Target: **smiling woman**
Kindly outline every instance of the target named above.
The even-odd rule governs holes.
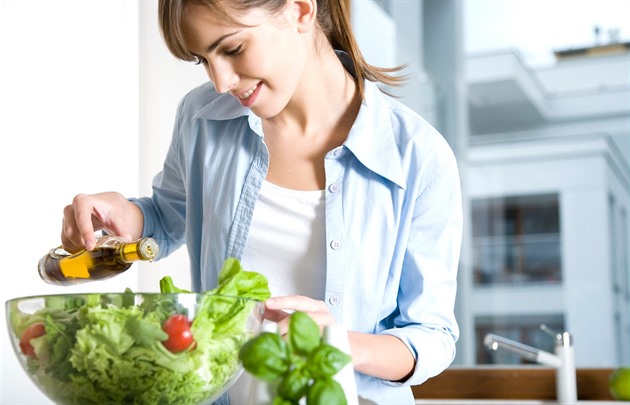
[[[447,144],[426,122],[376,90],[373,80],[392,86],[401,80],[388,74],[397,68],[377,68],[365,62],[350,31],[347,12],[338,1],[291,0],[279,2],[237,2],[211,3],[164,1],[160,3],[162,33],[174,56],[202,63],[211,82],[192,91],[180,102],[172,141],[163,170],[153,182],[153,197],[131,200],[141,208],[145,231],[162,234],[168,251],[180,246],[183,230],[179,220],[186,218],[186,240],[193,264],[191,268],[193,290],[210,287],[215,259],[226,253],[241,258],[245,266],[269,275],[284,274],[284,282],[272,286],[275,297],[267,302],[267,318],[286,328],[286,311],[307,310],[322,327],[336,320],[350,325],[354,364],[359,382],[359,394],[380,401],[412,401],[408,386],[440,371],[450,360],[457,327],[452,318],[454,264],[461,236],[457,168]],[[415,198],[428,183],[405,178],[416,176],[414,154],[398,151],[421,144],[435,151],[421,163],[434,167],[426,172],[429,177],[440,175],[427,194],[425,209],[439,193],[449,203],[417,220],[411,213],[418,204]],[[438,234],[445,251],[436,267],[421,264],[425,248],[409,241],[426,236],[408,222],[434,219],[425,232]],[[315,192],[326,195],[326,202],[356,205],[357,218],[340,219],[341,207],[330,206],[313,220],[302,213],[322,211],[323,199],[308,201],[302,195]],[[358,195],[368,195],[382,231],[377,239],[360,230],[366,226]],[[112,195],[95,195],[82,200],[88,206],[102,202],[120,212],[124,201]],[[284,244],[275,243],[288,215],[301,231]],[[413,303],[444,288],[437,305],[418,311]],[[306,210],[293,210],[276,189],[283,195],[299,193]],[[376,150],[393,162],[402,160],[402,174],[397,165],[382,167],[374,162]],[[306,285],[300,271],[325,280],[316,291]],[[285,253],[304,249],[305,253],[297,267],[284,260]],[[351,254],[367,243],[376,261]],[[363,305],[375,288],[383,297],[379,305]],[[327,234],[312,231],[323,226],[345,238],[326,241]],[[441,327],[428,325],[433,312],[445,312],[436,318],[449,321]],[[119,218],[130,224],[133,237],[139,229],[136,216]],[[390,227],[400,227],[403,234],[393,233],[391,242],[381,239]],[[368,311],[381,319],[379,327],[364,320]],[[200,209],[209,221],[202,227],[195,226]],[[364,188],[372,183],[371,170],[387,181]],[[213,11],[216,4],[225,5],[230,18],[220,18],[226,13]],[[418,257],[402,259],[406,248],[418,251]],[[387,359],[369,348],[387,346]],[[341,250],[348,260],[335,260],[332,252]],[[422,292],[413,286],[420,276],[425,281]],[[377,118],[379,112],[397,114],[401,117]],[[203,183],[196,181],[203,161]],[[381,380],[403,382],[398,388]],[[336,282],[342,266],[347,275]],[[390,202],[393,193],[406,194]],[[392,140],[403,143],[392,150]],[[409,288],[397,289],[409,279]],[[231,391],[244,393],[246,385]],[[404,214],[392,216],[391,208]],[[326,164],[327,155],[337,159]],[[391,119],[401,123],[390,127]],[[206,246],[200,250],[195,240]],[[427,325],[419,322],[426,315]]]
[[[455,362],[469,367],[490,356],[476,348],[477,337],[493,331],[532,343],[541,320],[575,333],[577,365],[610,365],[628,357],[627,247],[627,195],[627,139],[628,129],[627,65],[619,55],[568,61],[545,71],[532,70],[514,55],[492,60],[480,70],[486,74],[501,66],[514,68],[514,82],[525,90],[509,93],[532,108],[525,110],[485,97],[496,81],[479,86],[474,77],[462,76],[464,66],[485,60],[465,60],[461,46],[464,39],[461,8],[481,1],[402,2],[361,0],[351,3],[363,54],[387,57],[388,64],[407,63],[412,52],[415,78],[428,85],[403,91],[403,100],[429,116],[464,160],[465,204],[477,218],[466,239],[458,286],[462,293],[458,312],[462,333]],[[127,195],[150,195],[153,175],[161,170],[175,129],[188,120],[175,115],[180,101],[190,90],[209,81],[205,68],[175,59],[165,46],[157,25],[157,1],[0,1],[0,46],[7,58],[2,67],[0,101],[1,164],[5,189],[19,191],[19,198],[6,198],[4,245],[13,247],[6,265],[19,282],[2,285],[3,296],[58,291],[40,282],[35,269],[36,260],[58,240],[61,208],[80,190],[118,189]],[[364,260],[350,284],[371,291],[364,308],[382,301],[371,277],[387,276],[366,269],[389,269],[380,251],[385,244],[380,234],[392,236],[392,215],[380,215],[375,204],[365,204],[365,195],[387,191],[382,186],[397,183],[397,175],[384,168],[396,155],[372,156],[365,149],[372,143],[393,153],[387,137],[375,137],[368,142],[352,142],[339,148],[339,138],[329,144],[312,142],[312,146],[331,151],[323,166],[351,161],[360,169],[370,168],[371,188],[351,189],[353,182],[327,181],[313,174],[308,191],[305,199],[292,199],[316,219],[321,195],[334,204],[357,195],[361,203],[356,210],[340,203],[344,223],[386,218],[377,229],[373,224],[354,234],[336,228],[311,249],[328,252],[325,259],[339,270],[331,273],[331,289],[320,297],[336,313],[343,313],[353,298],[332,275],[349,274],[345,259]],[[164,274],[174,275],[178,285],[201,285],[202,278],[188,272],[190,258],[184,248],[151,265],[150,271],[131,272],[119,279],[88,288],[117,291],[138,285],[141,291],[153,291]],[[236,209],[238,199],[216,183],[204,193],[204,216],[192,226],[207,225],[213,214]],[[44,402],[21,373],[3,372],[3,386],[24,388],[2,391],[2,403]],[[261,77],[254,75],[232,89],[253,108],[272,90]],[[210,109],[199,111],[195,123],[219,120],[207,111],[245,107],[227,91]],[[237,167],[237,161],[217,154],[199,160],[199,170],[210,174],[210,167]],[[271,132],[279,128],[255,120],[242,123],[273,149]],[[242,58],[251,48],[221,42],[222,61]],[[564,24],[567,11],[550,13],[556,2],[542,14],[522,21],[554,21]],[[354,133],[371,134],[392,119],[386,118],[358,128]],[[301,270],[316,278],[321,262],[303,260]],[[325,118],[338,117],[342,110],[325,98],[315,106],[331,108]],[[429,286],[410,276],[403,284],[409,293]],[[296,251],[296,245],[279,242],[272,257]],[[257,227],[256,240],[280,242],[265,232],[276,228]],[[484,21],[480,30],[508,36],[505,29],[488,29],[498,18]],[[262,192],[283,198],[288,195],[269,183]],[[193,92],[181,102],[184,109],[200,99],[200,92]],[[570,102],[573,116],[556,116],[564,101]],[[434,328],[444,335],[446,348],[453,343],[453,330]],[[343,73],[344,86],[321,87],[326,90],[351,87],[353,78]],[[530,94],[532,82],[553,91]],[[405,324],[412,316],[404,311],[392,324]],[[296,138],[286,149],[297,156],[300,144]],[[201,56],[218,37],[193,52]],[[277,181],[296,181],[293,170]],[[514,127],[533,117],[537,119],[530,127]],[[603,334],[614,344],[596,345]],[[165,168],[176,171],[185,167],[169,163]],[[15,360],[8,351],[3,357],[5,364]],[[543,102],[553,93],[553,109]],[[310,87],[299,95],[316,97]],[[397,309],[382,307],[380,313],[396,313]],[[297,173],[296,161],[284,162]],[[244,207],[238,214],[249,215],[251,207]],[[602,24],[602,39],[611,25]],[[577,77],[580,85],[572,87],[571,77]],[[428,316],[423,323],[445,318]],[[380,27],[392,28],[381,36]],[[229,250],[223,245],[217,257]],[[620,102],[591,102],[602,99]]]

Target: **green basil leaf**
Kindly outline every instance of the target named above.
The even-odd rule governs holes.
[[[296,405],[299,403],[297,402],[293,402],[284,398],[280,397],[281,396],[276,396],[273,400],[272,405]]]
[[[312,386],[308,389],[306,405],[347,405],[347,401],[343,389],[339,383],[331,378],[324,378],[315,381]]]
[[[288,372],[281,381],[277,390],[278,395],[284,398],[297,403],[306,393],[311,379],[307,372],[302,368],[295,368]]]
[[[351,357],[337,348],[325,343],[321,343],[309,356],[307,364],[309,373],[315,378],[324,378],[333,376],[347,364],[351,361]]]
[[[269,381],[275,380],[288,371],[289,367],[289,360],[287,356],[286,342],[277,334],[268,332],[264,332],[257,337],[246,342],[241,348],[239,352],[239,357],[245,369],[257,378]]]
[[[294,352],[303,355],[307,355],[317,347],[321,342],[320,329],[316,322],[311,319],[305,312],[294,312],[289,319],[288,340],[290,345]]]

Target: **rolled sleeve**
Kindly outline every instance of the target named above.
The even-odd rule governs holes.
[[[425,189],[417,200],[402,272],[398,300],[399,313],[395,321],[396,328],[381,332],[395,336],[405,343],[417,360],[413,375],[404,384],[413,385],[419,384],[438,374],[448,367],[455,357],[455,344],[459,336],[459,331],[454,312],[457,284],[457,274],[462,236],[462,225],[463,219],[459,178],[456,162],[452,160],[434,181]]]

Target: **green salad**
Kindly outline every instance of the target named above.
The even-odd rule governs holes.
[[[28,371],[53,401],[70,404],[195,404],[208,402],[216,397],[239,370],[239,349],[254,333],[247,321],[255,307],[271,296],[266,278],[259,273],[244,271],[236,259],[227,259],[220,273],[217,288],[202,294],[179,294],[187,291],[176,288],[168,276],[160,281],[161,294],[134,294],[129,290],[119,294],[82,294],[51,296],[45,297],[45,306],[31,314],[19,312],[19,300],[11,301],[10,322]],[[181,296],[194,300],[190,306]],[[142,301],[136,302],[136,296],[142,296]]]

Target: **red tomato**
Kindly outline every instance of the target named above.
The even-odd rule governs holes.
[[[177,353],[187,349],[195,342],[191,332],[190,331],[190,323],[187,316],[180,314],[173,315],[165,321],[162,328],[168,335],[168,339],[162,342],[165,347],[170,351],[174,353]]]
[[[43,323],[35,323],[26,328],[22,334],[20,338],[19,346],[23,354],[29,357],[37,358],[34,347],[30,343],[32,339],[42,336],[46,333],[45,327]]]

